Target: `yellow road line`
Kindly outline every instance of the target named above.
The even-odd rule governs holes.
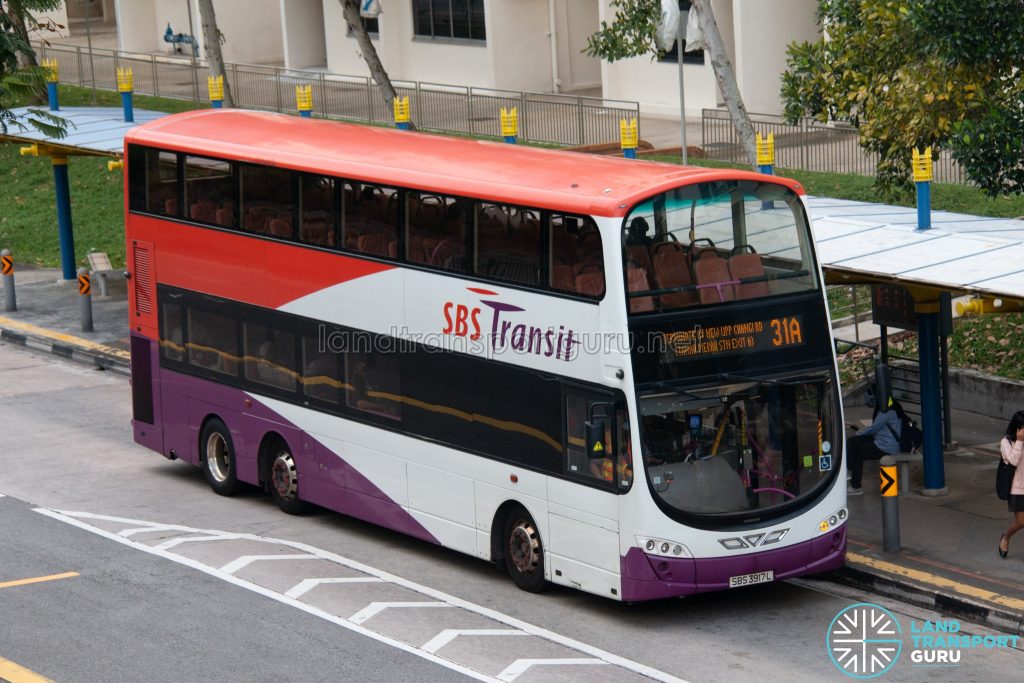
[[[76,346],[86,350],[98,351],[129,360],[130,355],[127,351],[74,336],[69,334],[58,332],[23,322],[14,320],[4,317],[0,317],[0,326]]]
[[[968,584],[962,583],[930,573],[912,569],[852,552],[847,551],[847,560],[852,563],[866,565],[885,572],[905,577],[931,587],[951,589],[955,593],[996,604],[1020,611],[1024,610],[1024,600],[1008,597]]]
[[[78,572],[66,572],[64,573],[23,579],[4,582],[0,583],[0,589],[32,584],[71,578],[79,576]]]
[[[47,678],[29,670],[9,660],[0,657],[0,678],[13,683],[54,683],[51,679]]]

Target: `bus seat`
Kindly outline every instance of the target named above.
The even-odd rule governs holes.
[[[576,288],[571,265],[567,265],[555,264],[552,270],[552,279],[551,284],[554,289],[567,292],[575,292]]]
[[[627,247],[627,252],[629,260],[646,271],[649,279],[653,277],[653,270],[649,253],[647,247],[643,245],[632,245]]]
[[[729,258],[728,265],[730,274],[734,280],[740,280],[746,278],[763,277],[765,273],[761,257],[751,247],[749,252],[735,253]],[[747,299],[768,296],[770,292],[769,282],[764,280],[745,283],[740,282],[735,285],[736,299]]]
[[[216,210],[216,224],[223,226],[229,226],[233,224],[233,210],[228,207],[221,207]]]
[[[664,289],[689,286],[694,284],[692,275],[686,258],[681,249],[659,249],[656,254],[654,260],[654,270],[658,287]],[[695,290],[661,294],[661,302],[664,307],[681,307],[690,306],[697,303],[698,296]]]
[[[201,201],[191,205],[189,215],[192,220],[208,223],[215,223],[217,207],[216,203],[205,201]]]
[[[324,218],[317,217],[304,220],[300,229],[300,239],[304,242],[324,246],[334,246],[334,237],[333,232],[329,230],[328,223]]]
[[[575,288],[578,293],[591,296],[599,296],[604,292],[605,286],[604,274],[599,266],[593,265],[592,267],[579,273],[575,279]]]
[[[266,232],[269,215],[268,210],[264,207],[254,207],[247,210],[243,218],[242,225],[243,229],[247,231],[261,233]]]
[[[646,271],[641,266],[629,265],[627,272],[628,292],[639,292],[651,290]],[[654,310],[654,298],[651,296],[643,297],[631,297],[629,300],[629,308],[631,313],[637,313],[646,312]]]
[[[269,221],[269,233],[275,237],[286,238],[292,238],[293,234],[293,230],[290,222],[280,218],[275,218]]]
[[[430,264],[444,267],[452,257],[464,254],[464,245],[453,239],[445,239],[436,245],[431,253],[429,261]]]
[[[695,280],[700,292],[700,303],[705,304],[710,304],[727,302],[735,299],[734,282],[730,275],[726,261],[712,251],[701,255],[694,263],[694,272]]]
[[[177,206],[178,206],[178,202],[176,197],[172,197],[166,199],[164,203],[164,208],[166,215],[171,216],[177,216],[178,211]]]
[[[389,236],[383,233],[376,232],[362,235],[357,238],[357,250],[364,253],[379,256],[388,256],[388,244],[390,240]]]

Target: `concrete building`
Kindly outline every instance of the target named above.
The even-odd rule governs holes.
[[[678,66],[673,55],[663,61],[648,56],[607,63],[583,53],[588,37],[614,16],[611,0],[381,0],[382,13],[368,24],[375,47],[392,79],[518,91],[567,92],[638,101],[644,114],[679,116]],[[223,53],[227,62],[279,65],[296,69],[321,69],[341,74],[362,75],[369,73],[355,39],[345,24],[339,0],[214,0],[219,28],[224,36]],[[782,108],[779,98],[780,76],[785,67],[785,48],[791,41],[813,40],[819,35],[815,20],[816,0],[711,0],[718,24],[736,70],[738,83],[749,111],[778,114]],[[197,0],[68,0],[68,18],[82,16],[83,8],[73,9],[76,3],[91,3],[94,16],[116,16],[118,49],[131,52],[165,52],[190,45],[165,42],[165,33],[192,35],[202,30]],[[699,117],[701,109],[722,105],[709,60],[696,53],[684,59],[687,117]]]

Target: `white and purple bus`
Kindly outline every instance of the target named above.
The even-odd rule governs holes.
[[[169,116],[134,129],[126,138],[126,201],[135,441],[201,468],[214,491],[229,496],[245,484],[264,487],[284,512],[295,513],[312,503],[503,565],[519,587],[537,591],[550,581],[619,600],[638,601],[749,585],[835,569],[845,562],[847,512],[837,373],[823,284],[800,186],[789,180],[747,172],[641,162],[234,110],[210,110]]]

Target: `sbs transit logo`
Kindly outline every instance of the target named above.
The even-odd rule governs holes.
[[[557,330],[552,326],[542,327],[524,321],[515,314],[526,313],[524,308],[506,302],[480,298],[479,302],[469,304],[446,300],[442,308],[444,320],[443,334],[467,338],[472,341],[480,340],[489,326],[489,340],[492,351],[498,352],[510,348],[517,352],[568,361],[573,360],[578,354],[579,336],[563,325],[559,325]],[[468,287],[468,291],[483,297],[496,297],[499,293],[482,288]],[[478,303],[491,311],[489,322],[484,309]]]
[[[876,677],[888,671],[899,658],[902,648],[902,629],[896,617],[886,609],[870,603],[858,603],[839,612],[830,624],[826,636],[826,648],[833,662],[839,670],[851,677],[860,679]]]

